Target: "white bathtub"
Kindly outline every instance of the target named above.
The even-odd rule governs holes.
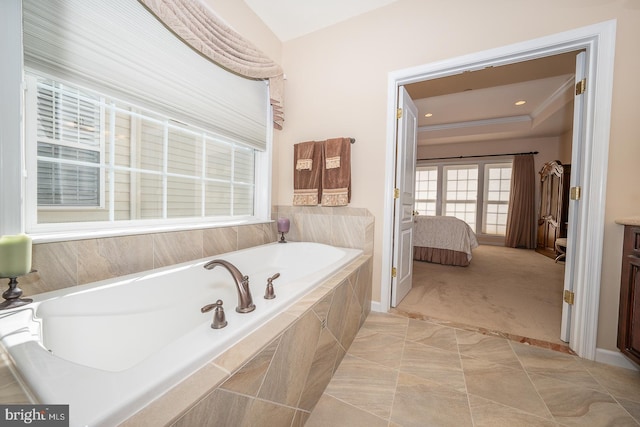
[[[14,361],[17,369],[38,402],[53,404],[70,404],[70,426],[110,426],[121,422],[286,308],[360,255],[362,250],[341,248],[314,243],[289,243],[283,244],[273,243],[200,260],[38,295],[30,305],[0,313],[0,340]],[[230,273],[220,265],[211,271],[202,266],[211,259],[223,259],[232,263],[250,279],[250,287],[256,308],[253,312],[241,314],[235,311],[238,300],[236,287]],[[219,299],[223,300],[228,326],[222,329],[211,329],[213,312],[201,313],[200,308]],[[269,300],[263,298],[268,277],[281,273],[274,283],[276,298]]]

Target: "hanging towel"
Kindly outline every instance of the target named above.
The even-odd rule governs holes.
[[[318,205],[322,195],[321,179],[322,167],[322,150],[320,144],[313,141],[299,143],[294,145],[294,190],[293,205],[303,206]]]
[[[324,159],[322,178],[322,193],[321,204],[324,206],[346,206],[350,202],[351,190],[351,174],[350,157],[351,143],[350,138],[335,138],[327,140],[323,144],[323,161]]]

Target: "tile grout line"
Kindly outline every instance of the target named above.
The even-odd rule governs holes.
[[[467,377],[464,368],[462,360],[462,356],[460,350],[460,343],[458,337],[458,329],[452,328],[454,332],[454,336],[456,341],[456,345],[458,356],[459,361],[462,373],[465,387],[465,393],[472,427],[475,427],[475,422],[471,405],[467,383]]]
[[[522,369],[527,377],[531,385],[550,416],[552,421],[556,422],[556,423],[560,424],[560,423],[553,414],[549,408],[546,402],[541,395],[538,388],[532,380],[529,372],[520,358],[518,354],[515,350],[513,346],[513,342],[507,339],[507,342],[511,350],[520,364]]]

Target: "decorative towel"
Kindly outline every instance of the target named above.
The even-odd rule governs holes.
[[[351,176],[350,157],[351,143],[350,138],[335,138],[327,140],[323,144],[323,156],[322,191],[321,204],[324,206],[346,206],[350,202],[351,190]]]
[[[294,190],[293,205],[303,206],[318,205],[322,195],[321,179],[322,169],[322,150],[320,144],[313,141],[294,144]]]

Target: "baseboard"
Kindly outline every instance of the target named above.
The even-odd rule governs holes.
[[[371,311],[378,312],[383,312],[381,305],[381,303],[376,301],[371,301]],[[383,311],[386,312],[386,310]]]
[[[610,365],[624,368],[639,371],[639,367],[630,361],[625,357],[618,351],[613,351],[600,348],[596,348],[596,352],[595,361],[603,363]]]

